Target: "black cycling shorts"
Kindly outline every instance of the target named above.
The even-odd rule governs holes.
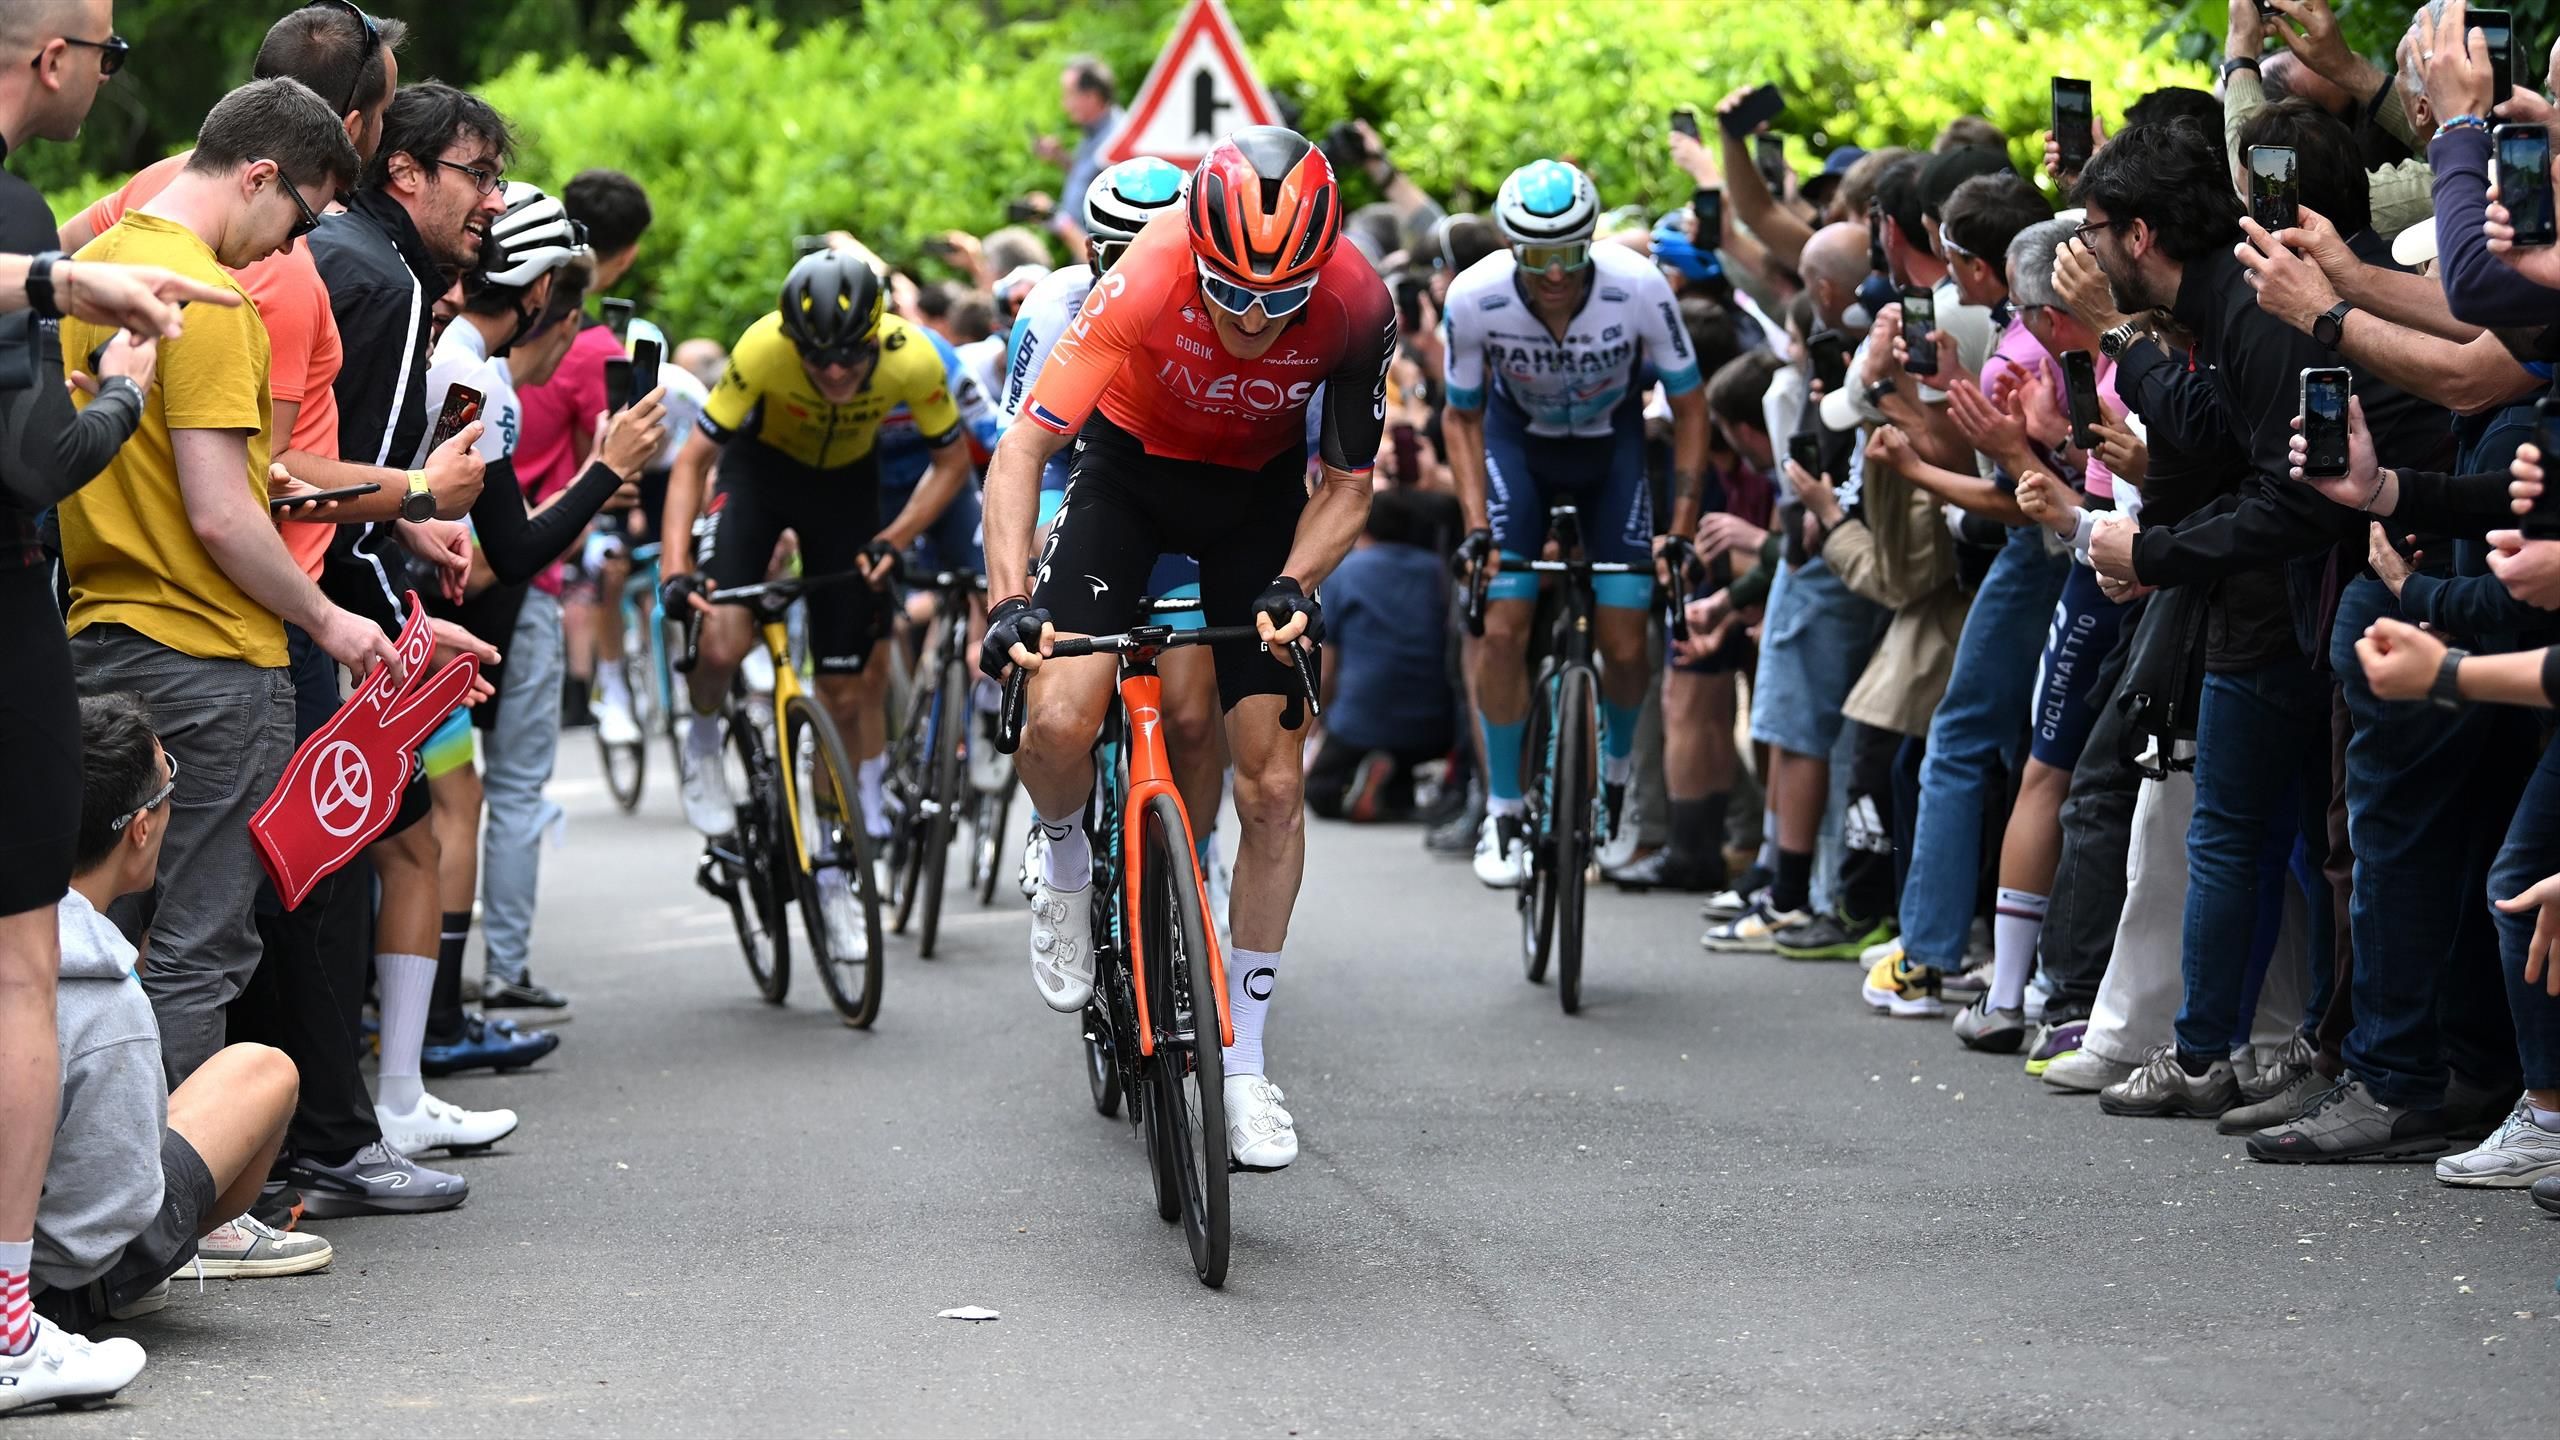
[[[1139,440],[1096,411],[1074,441],[1070,483],[1037,565],[1033,603],[1049,611],[1060,634],[1101,634],[1121,631],[1141,621],[1148,580],[1161,553],[1189,554],[1199,564],[1203,615],[1209,627],[1252,625],[1255,602],[1285,566],[1307,498],[1304,451],[1296,447],[1254,471],[1150,455]],[[1228,643],[1213,647],[1222,704],[1230,710],[1246,696],[1295,694],[1295,668],[1276,660],[1257,643]]]
[[[872,456],[830,471],[805,466],[749,437],[739,436],[725,443],[707,516],[710,523],[697,542],[696,566],[719,589],[754,584],[765,580],[776,543],[786,528],[797,535],[804,577],[841,574],[857,568],[880,527],[877,468]],[[818,674],[860,674],[875,644],[890,633],[895,602],[867,585],[841,585],[811,592],[805,599],[810,643]]]

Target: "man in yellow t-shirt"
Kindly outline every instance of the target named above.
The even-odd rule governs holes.
[[[360,674],[394,653],[379,627],[328,602],[283,546],[267,507],[271,421],[267,337],[254,305],[189,307],[179,337],[159,341],[158,376],[138,431],[101,475],[60,506],[73,664],[83,693],[130,691],[142,696],[173,765],[176,785],[143,983],[155,1006],[168,1080],[174,1087],[224,1043],[224,1008],[245,984],[261,953],[251,913],[261,873],[247,823],[277,784],[293,746],[293,703],[283,624],[303,627],[332,657]],[[335,192],[356,182],[357,156],[331,106],[295,80],[253,81],[215,104],[186,166],[159,195],[80,250],[78,259],[146,263],[243,295],[226,267],[240,268],[294,244]],[[66,357],[86,357],[114,337],[111,328],[67,318],[60,335]]]

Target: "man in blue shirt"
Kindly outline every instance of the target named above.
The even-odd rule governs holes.
[[[1434,542],[1434,524],[1425,495],[1393,488],[1375,495],[1364,538],[1322,587],[1326,624],[1324,738],[1307,776],[1307,805],[1317,815],[1363,822],[1410,817],[1413,810],[1413,770],[1421,762],[1447,757],[1455,738],[1455,700],[1446,665],[1448,570]]]

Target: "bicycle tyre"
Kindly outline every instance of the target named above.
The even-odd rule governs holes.
[[[1556,807],[1548,822],[1553,836],[1553,879],[1556,937],[1554,961],[1560,1005],[1567,1015],[1580,1010],[1587,867],[1590,863],[1593,822],[1593,673],[1578,665],[1565,668],[1560,679],[1556,759],[1552,771]]]
[[[868,1029],[880,1009],[883,945],[878,901],[863,840],[856,771],[847,756],[832,719],[808,696],[793,696],[783,711],[785,743],[801,808],[801,833],[809,851],[805,867],[787,829],[777,830],[776,863],[790,867],[817,977],[844,1025]],[[841,941],[827,926],[815,870],[831,864],[844,870],[861,904],[866,930],[864,954],[857,958],[840,955]]]
[[[1554,668],[1551,664],[1542,668],[1533,686],[1523,754],[1538,757],[1535,776],[1524,788],[1527,870],[1517,896],[1522,926],[1522,954],[1526,979],[1533,984],[1545,984],[1551,957],[1557,899],[1552,849],[1554,799],[1551,786],[1550,737],[1553,727]]]
[[[744,781],[731,792],[748,798],[737,810],[738,824],[730,839],[737,849],[734,881],[729,899],[733,920],[752,979],[764,1001],[777,1006],[785,1002],[790,984],[789,900],[771,862],[779,796],[778,771],[767,755],[760,730],[746,720],[743,710],[733,710],[727,732]]]
[[[995,793],[978,795],[973,810],[972,877],[979,904],[983,907],[993,904],[1005,854],[1013,787],[1009,785]]]
[[[1187,832],[1173,798],[1160,794],[1147,804],[1142,822],[1145,865],[1140,903],[1151,1022],[1157,1034],[1151,1069],[1180,1205],[1182,1225],[1198,1279],[1213,1289],[1223,1284],[1229,1259],[1229,1162],[1223,1106],[1222,1001],[1209,965],[1209,940]]]
[[[945,655],[937,685],[937,720],[932,748],[927,757],[929,790],[919,880],[923,893],[923,915],[919,940],[919,956],[930,960],[935,955],[951,847],[961,804],[969,792],[962,768],[960,740],[969,718],[969,684],[959,656]]]
[[[907,935],[914,912],[921,875],[929,759],[925,748],[935,727],[932,722],[933,688],[913,684],[904,722],[893,741],[882,781],[893,803],[887,860],[893,933]]]

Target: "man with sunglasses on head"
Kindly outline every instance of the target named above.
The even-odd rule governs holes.
[[[1508,889],[1522,883],[1525,853],[1521,757],[1529,704],[1526,656],[1539,582],[1524,566],[1545,548],[1550,503],[1570,497],[1579,503],[1584,553],[1594,562],[1646,563],[1666,538],[1694,530],[1703,498],[1709,422],[1702,380],[1668,283],[1656,263],[1626,247],[1592,244],[1600,207],[1591,180],[1570,164],[1540,159],[1512,173],[1498,192],[1494,217],[1510,243],[1469,268],[1450,287],[1444,312],[1448,407],[1443,419],[1450,464],[1471,527],[1460,552],[1490,571],[1483,641],[1473,648],[1472,665],[1483,729],[1488,801],[1475,855],[1475,873],[1485,885]],[[1604,812],[1611,833],[1623,816],[1639,711],[1649,677],[1645,632],[1655,579],[1640,573],[1596,577],[1597,641],[1603,661]],[[1654,525],[1644,467],[1644,380],[1648,367],[1659,379],[1674,414],[1673,514],[1668,528]]]
[[[1160,212],[1101,276],[1049,357],[1016,425],[999,444],[986,487],[986,531],[992,613],[980,663],[994,677],[1016,665],[1031,672],[1027,726],[1016,760],[1047,843],[1042,875],[1035,876],[1030,951],[1035,981],[1051,1008],[1076,1013],[1092,996],[1090,853],[1080,819],[1093,787],[1090,748],[1115,697],[1115,661],[1106,655],[1046,662],[1051,636],[1112,633],[1140,620],[1149,574],[1164,551],[1197,559],[1209,626],[1258,625],[1265,642],[1213,647],[1233,764],[1240,829],[1225,968],[1234,1042],[1224,1053],[1229,1152],[1242,1169],[1277,1170],[1297,1158],[1294,1123],[1265,1074],[1262,1029],[1304,862],[1301,736],[1280,723],[1299,683],[1290,650],[1318,633],[1315,589],[1364,531],[1397,331],[1394,306],[1374,268],[1340,238],[1342,202],[1329,162],[1300,134],[1256,125],[1223,140],[1194,169],[1182,218]],[[1041,552],[1036,585],[1026,585],[1042,465],[1074,442],[1070,487]],[[1320,465],[1312,495],[1307,483],[1310,418]]]
[[[903,552],[936,520],[970,479],[968,448],[939,354],[921,329],[886,310],[880,274],[853,251],[829,248],[800,258],[784,281],[777,309],[747,328],[669,478],[660,558],[671,611],[691,602],[703,615],[698,663],[688,679],[691,713],[682,749],[682,796],[687,817],[706,837],[727,833],[736,819],[719,756],[722,709],[733,675],[757,640],[748,612],[700,600],[703,583],[726,589],[764,580],[782,531],[796,532],[806,577],[863,572],[872,584],[821,589],[805,599],[819,693],[857,765],[886,750],[886,641],[895,602],[885,591]],[[880,423],[903,402],[933,455],[927,472],[896,514],[882,522],[877,443]],[[838,946],[859,947],[867,935],[852,877],[839,865],[819,870],[820,897]],[[698,554],[693,530],[716,461],[719,480]],[[861,798],[866,823],[875,834],[887,829],[879,795],[867,786]]]

